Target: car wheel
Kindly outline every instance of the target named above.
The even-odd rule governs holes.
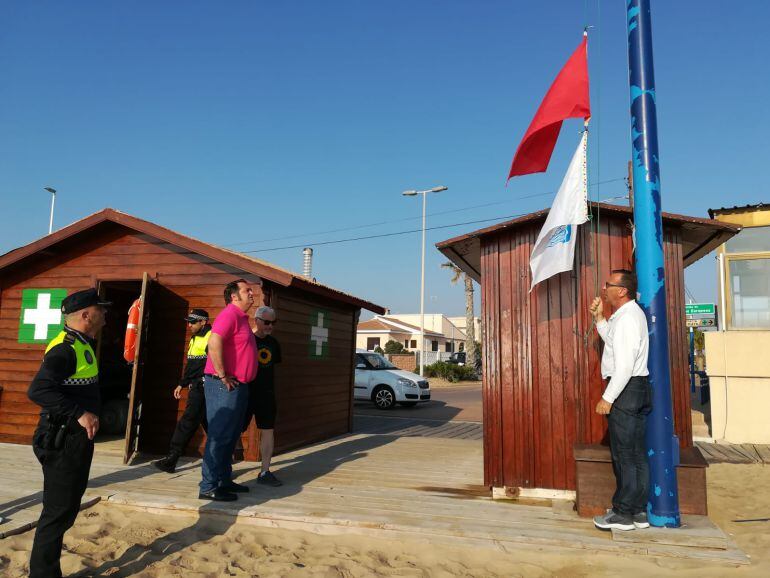
[[[391,409],[396,404],[395,395],[392,389],[388,386],[380,385],[375,388],[372,395],[372,400],[377,408],[383,410]]]
[[[400,402],[400,405],[404,407],[415,407],[417,404],[417,402]]]

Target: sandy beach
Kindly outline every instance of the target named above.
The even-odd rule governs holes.
[[[480,577],[503,576],[611,576],[621,573],[630,576],[673,574],[681,577],[770,576],[770,522],[737,522],[733,520],[770,517],[770,468],[760,465],[739,465],[717,464],[709,469],[709,505],[712,519],[752,558],[751,566],[736,568],[724,565],[666,558],[599,554],[586,551],[525,548],[499,549],[433,544],[426,541],[403,542],[356,535],[322,536],[298,531],[259,528],[227,519],[218,520],[207,517],[205,523],[185,515],[154,514],[115,505],[100,504],[81,513],[74,528],[66,536],[62,564],[66,576],[157,577],[280,576],[359,577],[368,576],[467,576]],[[0,574],[13,578],[25,576],[33,534],[28,532],[0,541]]]

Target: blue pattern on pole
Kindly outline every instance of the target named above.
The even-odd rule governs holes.
[[[639,283],[639,303],[647,317],[650,336],[648,367],[652,389],[653,410],[648,419],[646,442],[650,464],[651,490],[648,505],[648,519],[653,526],[679,527],[680,523],[675,457],[679,454],[673,427],[664,267],[664,245],[661,208],[655,89],[649,0],[627,0],[630,101],[634,195],[635,251],[636,267]]]

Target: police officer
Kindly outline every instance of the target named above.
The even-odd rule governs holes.
[[[28,398],[42,408],[39,424],[33,436],[33,451],[42,465],[44,482],[43,507],[34,538],[30,561],[30,578],[61,577],[60,558],[64,533],[74,524],[87,483],[94,449],[94,437],[99,428],[100,399],[97,362],[95,352],[95,337],[105,324],[106,306],[111,305],[99,297],[95,288],[72,293],[63,300],[61,310],[65,319],[65,327],[48,345],[41,367],[29,387]]]
[[[176,386],[172,396],[180,400],[182,387],[187,387],[189,391],[184,413],[177,424],[170,443],[169,455],[153,463],[156,468],[169,473],[173,473],[180,456],[200,425],[207,431],[206,406],[203,385],[204,370],[207,358],[207,350],[209,338],[211,334],[211,326],[208,322],[209,316],[205,310],[193,308],[185,319],[190,329],[192,336],[188,349],[186,366],[180,384]]]

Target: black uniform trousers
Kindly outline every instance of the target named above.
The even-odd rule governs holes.
[[[184,453],[185,448],[197,430],[199,424],[207,431],[206,405],[203,384],[203,378],[191,385],[188,394],[185,410],[175,428],[170,444],[170,452],[180,455]]]
[[[94,448],[93,441],[88,439],[86,430],[75,421],[67,425],[59,449],[53,447],[48,432],[48,418],[42,417],[33,438],[33,450],[42,466],[44,479],[43,508],[36,530],[30,560],[30,578],[61,578],[60,558],[64,533],[73,525],[80,508],[80,503],[87,485]]]

